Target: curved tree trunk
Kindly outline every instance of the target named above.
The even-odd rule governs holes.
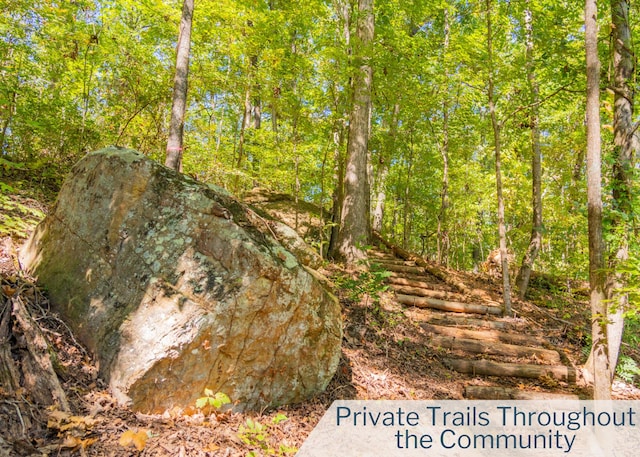
[[[186,103],[188,88],[189,58],[191,35],[191,29],[194,6],[194,0],[184,0],[177,48],[176,65],[176,70],[174,80],[173,98],[169,131],[169,135],[167,144],[165,166],[166,166],[182,172],[183,136],[184,120],[186,108]]]

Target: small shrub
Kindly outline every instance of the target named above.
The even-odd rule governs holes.
[[[197,399],[196,402],[196,408],[203,410],[209,408],[220,409],[224,405],[229,404],[231,401],[229,397],[225,394],[221,392],[214,393],[212,390],[205,388],[204,391],[204,396]]]

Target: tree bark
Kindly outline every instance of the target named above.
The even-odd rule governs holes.
[[[529,0],[528,0],[525,12],[526,50],[526,61],[527,77],[531,93],[531,106],[530,119],[532,159],[532,230],[529,244],[522,261],[520,270],[516,281],[520,298],[524,299],[527,291],[532,269],[542,244],[542,169],[541,162],[542,158],[540,141],[539,118],[539,88],[535,71],[534,39],[533,32],[533,19]]]
[[[344,155],[342,151],[344,139],[344,129],[336,121],[333,132],[334,152],[334,179],[335,185],[332,197],[331,231],[327,251],[329,258],[333,253],[337,251],[338,236],[340,225],[342,207],[342,203],[344,199]]]
[[[605,264],[602,219],[601,170],[601,147],[599,99],[600,65],[597,46],[597,9],[596,0],[585,0],[585,40],[587,91],[586,112],[587,142],[587,184],[590,294],[590,303],[592,315],[592,346],[590,355],[585,368],[593,377],[594,389],[594,399],[599,400],[611,399],[611,367],[609,363],[607,333],[607,308],[605,300]]]
[[[634,167],[634,158],[639,148],[633,125],[634,97],[634,73],[635,59],[629,21],[629,0],[611,0],[614,79],[614,118],[613,122],[615,162],[613,168],[612,186],[613,205],[617,211],[613,214],[612,229],[615,234],[615,245],[609,256],[609,270],[613,272],[607,284],[606,292],[607,302],[613,304],[609,314],[607,333],[611,376],[615,374],[624,326],[623,314],[628,305],[628,295],[620,290],[626,286],[623,275],[616,272],[617,266],[629,259],[630,218],[624,216],[631,216],[633,211],[631,204],[632,185],[631,174]]]
[[[332,207],[331,230],[327,252],[327,257],[331,257],[338,251],[338,242],[343,201],[344,201],[345,158],[343,152],[344,135],[346,128],[346,123],[342,119],[343,110],[340,95],[342,92],[337,81],[334,81],[333,88],[333,107],[336,114],[333,125],[334,160],[334,181],[335,185],[332,200]],[[337,31],[336,36],[342,35],[346,49],[346,54],[350,59],[351,53],[351,32],[350,28],[351,20],[350,4],[349,0],[334,0],[334,6],[335,10],[341,21]],[[334,44],[339,47],[339,41]],[[339,65],[336,65],[336,70],[338,70]]]
[[[174,78],[173,98],[169,131],[169,135],[167,144],[165,166],[182,172],[183,140],[184,121],[188,88],[189,59],[191,36],[191,30],[194,7],[194,0],[184,0],[177,48],[175,77]]]
[[[358,9],[359,10],[356,36],[354,40],[354,65],[357,69],[353,78],[353,102],[350,120],[344,186],[344,196],[342,204],[340,224],[337,238],[336,251],[332,253],[333,258],[344,261],[348,264],[354,264],[367,257],[363,247],[370,241],[369,201],[370,203],[368,172],[368,147],[372,81],[373,74],[371,61],[374,29],[373,0],[359,0]]]
[[[489,109],[493,131],[494,143],[497,197],[498,213],[499,249],[500,249],[501,265],[503,284],[503,291],[504,313],[507,316],[511,314],[511,290],[506,236],[505,215],[501,169],[501,148],[500,125],[497,118],[495,102],[495,87],[493,61],[491,6],[491,0],[486,0],[487,40],[487,49],[489,70],[488,77],[488,90],[487,94]]]

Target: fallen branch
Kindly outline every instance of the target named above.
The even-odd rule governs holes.
[[[34,320],[19,296],[10,298],[14,323],[14,334],[20,343],[21,355],[21,364],[24,386],[35,402],[45,405],[57,404],[62,411],[70,411],[69,403],[53,367],[51,359],[52,350],[47,340]]]

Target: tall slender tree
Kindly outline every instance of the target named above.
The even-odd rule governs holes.
[[[370,241],[370,204],[368,170],[368,146],[370,123],[372,82],[373,78],[372,55],[374,28],[373,0],[358,0],[358,11],[357,28],[353,43],[353,59],[355,70],[353,77],[353,101],[350,116],[344,186],[344,191],[340,222],[336,245],[336,251],[332,253],[333,257],[352,264],[367,257],[363,247]]]
[[[450,204],[449,197],[449,94],[448,85],[450,74],[448,63],[449,58],[448,54],[450,39],[450,31],[449,10],[445,6],[443,14],[443,30],[444,34],[442,66],[443,64],[446,81],[445,86],[446,88],[443,95],[442,110],[443,121],[442,132],[442,141],[440,145],[440,152],[443,160],[441,202],[437,223],[437,258],[439,263],[448,263],[449,242],[448,217],[448,212]]]
[[[543,226],[542,209],[542,157],[540,139],[539,116],[539,107],[540,101],[539,88],[535,68],[534,40],[533,27],[533,15],[530,0],[526,0],[525,12],[526,70],[530,93],[530,112],[529,119],[531,138],[532,166],[532,229],[529,244],[522,261],[521,267],[516,281],[520,298],[524,298],[526,294],[532,269],[542,244],[542,230]]]
[[[502,126],[498,119],[496,111],[495,82],[493,50],[492,7],[491,0],[486,0],[487,47],[488,67],[487,95],[489,110],[493,132],[495,159],[495,167],[498,213],[499,248],[503,285],[503,292],[504,314],[511,315],[511,290],[506,236],[505,213],[505,208],[503,194],[502,173],[501,168],[502,164],[501,149],[501,130]]]
[[[395,148],[399,119],[400,104],[396,102],[393,107],[390,121],[388,131],[385,137],[385,144],[386,156],[382,152],[379,157],[378,175],[375,181],[375,207],[374,209],[372,227],[374,231],[381,233],[382,231],[385,207],[386,195],[385,187],[389,169],[389,162]]]
[[[597,42],[598,33],[596,0],[585,0],[585,42],[587,89],[586,112],[587,142],[587,182],[589,257],[590,299],[592,318],[592,349],[585,368],[593,375],[594,391],[594,399],[599,400],[610,399],[611,373],[607,335],[607,307],[605,299],[605,249],[603,239],[602,211],[601,168],[600,99],[599,93],[600,73],[600,63],[598,55]]]
[[[183,140],[184,120],[185,116],[188,87],[189,63],[189,58],[191,39],[191,31],[194,7],[194,0],[184,0],[183,4],[181,21],[176,54],[176,67],[174,80],[173,97],[169,130],[169,135],[167,143],[165,165],[176,170],[182,171]]]

